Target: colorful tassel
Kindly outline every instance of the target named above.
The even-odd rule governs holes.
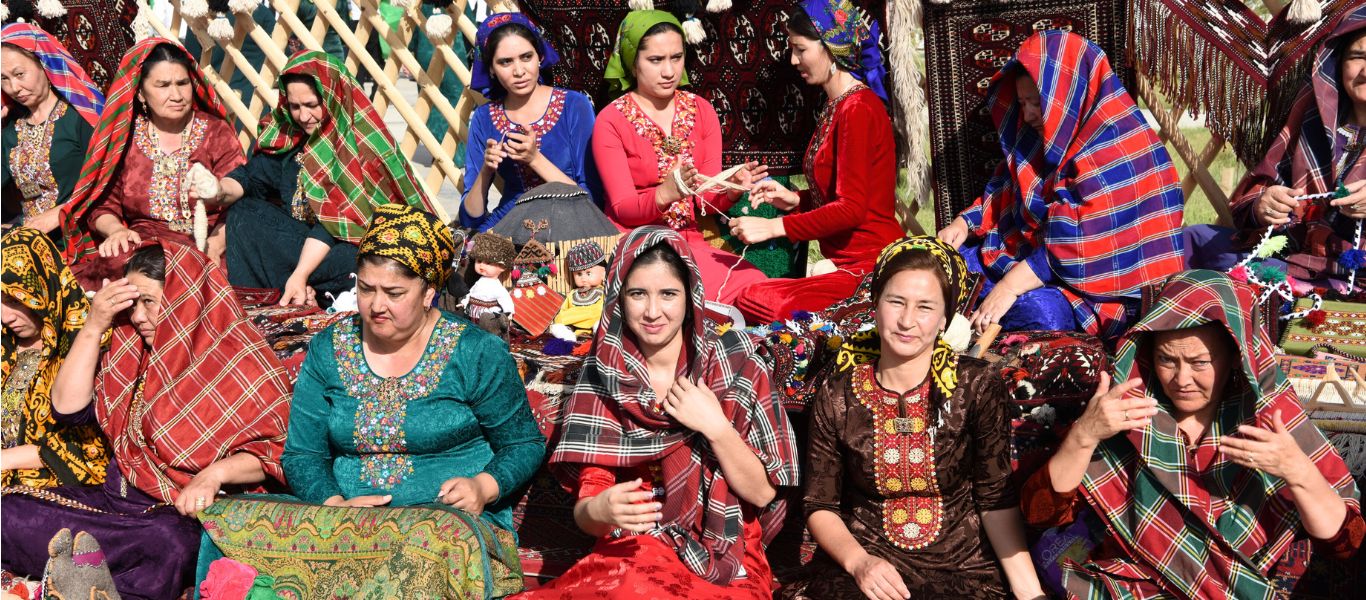
[[[1339,265],[1348,270],[1357,270],[1366,267],[1366,251],[1357,248],[1353,248],[1343,252],[1338,259]]]
[[[1255,255],[1259,258],[1268,258],[1284,250],[1288,242],[1287,236],[1279,235],[1271,238],[1260,244]]]
[[[1229,277],[1237,281],[1247,283],[1249,274],[1248,268],[1244,265],[1238,265],[1229,271]]]
[[[1326,312],[1322,310],[1312,310],[1303,317],[1303,322],[1308,328],[1312,330],[1323,324],[1326,320]]]
[[[696,45],[699,44],[707,39],[706,33],[700,20],[694,16],[689,18],[682,23],[682,28],[684,32],[684,38],[690,44]]]

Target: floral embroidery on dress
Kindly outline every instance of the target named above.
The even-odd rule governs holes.
[[[171,230],[190,234],[193,230],[193,205],[189,198],[188,187],[183,184],[183,179],[190,167],[190,157],[204,139],[209,121],[196,113],[183,133],[180,149],[166,153],[159,147],[159,136],[149,119],[143,116],[138,116],[134,125],[134,140],[140,150],[153,164],[152,175],[148,192],[150,215],[168,223]]]
[[[10,151],[9,157],[12,176],[22,196],[21,203],[24,217],[28,220],[57,205],[58,187],[51,169],[50,152],[56,122],[67,110],[67,103],[58,101],[43,124],[28,124],[24,119],[16,119],[15,125],[18,141]]]
[[[361,325],[359,317],[353,317],[350,324],[340,323],[334,331],[333,345],[341,379],[348,393],[359,401],[355,417],[354,438],[357,452],[361,454],[361,478],[373,488],[392,489],[413,473],[412,458],[408,455],[405,429],[408,399],[425,397],[433,393],[440,383],[442,374],[464,330],[463,324],[444,318],[438,321],[424,355],[410,372],[398,377],[380,377],[371,371],[363,353],[360,331]]]
[[[804,155],[803,166],[803,172],[806,177],[814,200],[812,208],[823,206],[826,202],[821,187],[815,183],[814,174],[816,156],[826,140],[833,126],[833,119],[838,107],[843,101],[859,91],[868,88],[863,83],[857,83],[836,98],[826,103],[818,119],[814,135]]]
[[[18,352],[15,363],[3,385],[3,399],[0,405],[0,447],[11,448],[22,444],[25,424],[25,407],[30,387],[38,371],[43,352],[37,348]]]
[[[694,163],[693,151],[695,144],[690,138],[697,121],[698,108],[697,95],[679,90],[676,94],[675,109],[669,132],[665,132],[651,119],[644,112],[628,93],[615,100],[613,104],[631,124],[638,135],[650,142],[656,153],[658,177],[656,183],[661,185],[670,174],[673,166],[679,159],[686,163]],[[684,229],[695,222],[694,208],[692,198],[683,198],[670,206],[663,214],[664,221],[675,230]]]
[[[296,174],[296,185],[294,193],[289,205],[289,212],[294,219],[309,225],[313,224],[318,220],[309,200],[304,192],[307,184],[307,175],[302,166],[302,160],[303,152],[294,154],[293,160],[299,168]]]
[[[944,514],[943,498],[938,487],[933,438],[928,422],[929,379],[912,391],[899,395],[887,391],[875,382],[874,363],[858,365],[854,380],[855,394],[861,405],[872,413],[874,426],[874,465],[877,488],[884,499],[881,503],[884,535],[895,545],[908,551],[923,548],[937,540],[941,533]]]
[[[539,140],[544,140],[563,115],[567,96],[565,90],[552,87],[552,94],[545,112],[541,118],[529,126]],[[490,117],[495,127],[505,139],[508,133],[520,131],[528,126],[517,124],[510,120],[501,101],[490,102]],[[531,189],[546,182],[526,164],[516,161],[512,161],[522,181],[524,189]]]

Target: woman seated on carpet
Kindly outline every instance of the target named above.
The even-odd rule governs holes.
[[[18,215],[25,226],[47,233],[57,229],[60,221],[58,207],[68,201],[75,186],[92,132],[104,105],[104,95],[82,67],[59,41],[38,27],[25,23],[11,23],[4,26],[0,51],[0,86],[3,90],[3,149],[0,153],[0,187],[7,199],[18,199]],[[7,207],[5,214],[7,221],[11,213]]]
[[[5,569],[27,576],[41,576],[49,557],[48,542],[64,527],[97,540],[119,593],[125,598],[176,598],[192,583],[201,527],[190,515],[212,505],[219,494],[258,489],[268,480],[283,481],[280,457],[284,445],[290,385],[284,369],[237,304],[222,273],[199,251],[168,240],[158,245],[144,245],[129,257],[126,277],[108,283],[91,299],[88,320],[73,342],[51,391],[55,419],[61,425],[100,424],[115,454],[102,487],[63,487],[41,490],[7,488],[4,493],[2,561]],[[92,597],[88,590],[71,591],[66,581],[51,583],[70,597]],[[101,339],[113,328],[109,348],[101,351]]]
[[[263,120],[257,151],[248,163],[230,172],[224,182],[226,202],[234,202],[227,214],[227,268],[233,286],[282,290],[280,304],[316,304],[316,294],[352,290],[358,245],[377,205],[396,202],[424,208],[429,202],[415,184],[411,170],[389,134],[381,116],[339,58],[317,51],[300,51],[289,60],[279,80],[280,104]]]
[[[777,218],[741,217],[730,219],[730,231],[747,245],[783,236],[795,241],[818,240],[822,256],[836,264],[836,272],[793,280],[775,280],[748,285],[735,304],[748,320],[764,323],[787,319],[795,310],[819,311],[839,300],[850,297],[883,248],[904,235],[895,215],[896,160],[891,121],[886,109],[885,72],[878,47],[880,36],[876,22],[867,28],[862,10],[845,0],[805,0],[786,22],[793,64],[808,84],[822,86],[828,100],[808,149],[805,173],[810,189],[795,192],[770,179],[757,183],[749,198],[752,204],[767,202],[792,213]],[[847,17],[841,21],[834,16],[842,11]]]
[[[1215,271],[1194,270],[1168,281],[1154,306],[1122,340],[1115,368],[1117,386],[1106,378],[1051,460],[1029,479],[1021,493],[1026,519],[1037,528],[1072,523],[1079,508],[1088,507],[1104,522],[1107,537],[1084,562],[1065,565],[1062,583],[1075,598],[1122,594],[1128,597],[1274,597],[1291,591],[1278,588],[1278,582],[1297,578],[1307,563],[1308,547],[1338,558],[1353,556],[1366,534],[1356,485],[1343,460],[1309,419],[1286,379],[1277,372],[1273,346],[1262,328],[1254,326],[1255,298],[1248,288]]]
[[[592,149],[598,172],[610,175],[603,178],[606,215],[623,230],[651,224],[665,225],[679,232],[693,251],[709,299],[730,304],[748,284],[766,279],[762,271],[731,253],[710,246],[701,233],[697,220],[700,215],[724,213],[741,194],[735,188],[689,195],[694,188],[721,171],[722,143],[719,119],[709,102],[696,94],[676,89],[689,83],[684,66],[684,40],[680,23],[671,13],[655,10],[629,12],[620,25],[615,50],[603,75],[615,91],[626,92],[601,111],[594,126]],[[749,162],[729,177],[728,182],[746,189],[768,171],[766,167]]]
[[[1043,595],[1026,545],[1016,492],[1010,485],[1009,399],[997,372],[984,361],[958,356],[940,336],[970,293],[966,263],[954,248],[932,237],[919,236],[889,245],[878,258],[871,285],[876,331],[871,337],[875,358],[850,361],[818,391],[812,407],[805,500],[808,528],[820,547],[803,580],[783,590],[783,598],[867,598],[885,600],[923,597],[963,598],[1038,597]]]
[[[468,322],[433,307],[433,299],[450,274],[455,245],[450,229],[431,214],[402,204],[377,205],[374,220],[360,244],[356,284],[359,313],[314,335],[295,387],[283,467],[297,498],[231,499],[202,514],[208,538],[226,555],[276,579],[276,591],[290,590],[301,599],[369,595],[344,586],[385,575],[393,590],[374,589],[373,595],[440,598],[499,597],[522,589],[511,511],[522,490],[544,458],[545,441],[534,420],[516,367],[505,343]],[[262,538],[275,548],[299,546],[286,557],[261,547]]]
[[[1207,225],[1188,228],[1191,267],[1229,270],[1254,246],[1269,226],[1287,234],[1291,242],[1287,251],[1288,275],[1308,286],[1328,288],[1343,296],[1366,291],[1366,283],[1357,272],[1354,292],[1347,290],[1350,270],[1366,266],[1349,257],[1350,265],[1341,260],[1353,246],[1366,251],[1358,229],[1366,214],[1366,94],[1366,5],[1346,15],[1318,50],[1311,82],[1300,91],[1285,125],[1261,163],[1249,173],[1231,198],[1237,231]],[[1350,194],[1342,198],[1327,196],[1302,201],[1295,198],[1331,193],[1344,185]]]
[[[110,451],[98,425],[59,425],[52,412],[51,390],[59,369],[76,336],[87,320],[90,304],[69,270],[61,261],[57,247],[42,231],[18,226],[0,239],[4,262],[0,282],[3,355],[0,359],[3,373],[3,406],[0,410],[0,462],[4,486],[19,485],[40,488],[60,486],[97,485],[104,481]]]
[[[148,38],[135,45],[125,56],[110,88],[105,111],[96,127],[76,189],[62,212],[62,233],[68,240],[64,254],[81,284],[88,290],[100,290],[103,279],[119,279],[129,255],[145,240],[162,239],[192,248],[204,236],[210,258],[216,262],[223,251],[222,212],[217,203],[223,176],[246,161],[236,133],[211,87],[206,83],[193,58],[178,43],[162,38]],[[195,232],[195,203],[204,203],[207,230]]]
[[[573,510],[578,527],[599,538],[592,552],[559,578],[520,598],[772,598],[772,575],[763,547],[777,532],[786,511],[778,487],[796,485],[798,460],[793,433],[749,337],[734,331],[717,336],[703,318],[705,291],[685,236],[669,228],[647,226],[632,231],[619,242],[608,278],[603,319],[565,415],[558,444],[550,458],[550,468],[579,498]]]
[[[1183,269],[1183,244],[1180,232],[1184,204],[1179,178],[1164,147],[1124,89],[1101,48],[1074,33],[1052,30],[1031,35],[991,82],[988,101],[1005,156],[980,197],[937,236],[960,249],[973,271],[987,274],[984,297],[971,319],[978,332],[997,322],[1006,330],[1081,330],[1113,341],[1136,315],[1144,286]],[[1099,81],[1077,81],[1093,72]]]
[[[559,62],[558,54],[522,13],[491,14],[478,28],[471,87],[491,100],[475,109],[470,120],[469,142],[466,147],[466,165],[482,165],[477,171],[471,168],[466,174],[460,213],[460,225],[483,231],[490,229],[502,219],[525,191],[547,182],[573,183],[589,191],[589,177],[594,165],[590,151],[594,119],[593,102],[582,93],[541,84],[540,71]],[[488,210],[488,193],[496,175],[502,178],[501,198],[495,209]]]

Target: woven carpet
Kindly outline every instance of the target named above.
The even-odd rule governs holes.
[[[929,93],[932,164],[934,179],[936,227],[941,228],[980,195],[996,164],[1002,160],[995,127],[986,106],[986,90],[991,77],[1011,58],[1022,41],[1037,30],[1066,29],[1085,36],[1105,49],[1116,72],[1132,90],[1133,72],[1125,63],[1127,41],[1126,0],[1041,0],[1003,3],[998,0],[955,0],[948,4],[925,3],[926,65]]]
[[[61,0],[68,14],[54,18],[35,16],[30,21],[50,33],[63,43],[101,89],[106,90],[124,54],[134,41],[131,26],[137,14],[138,8],[136,0]],[[8,3],[11,19],[18,18],[32,3],[23,0]]]

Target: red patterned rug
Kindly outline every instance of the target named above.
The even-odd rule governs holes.
[[[61,0],[67,15],[54,18],[38,17],[32,7],[33,3],[28,0],[9,0],[10,20],[24,16],[62,42],[100,88],[106,90],[124,54],[134,41],[131,26],[138,12],[137,0]]]

